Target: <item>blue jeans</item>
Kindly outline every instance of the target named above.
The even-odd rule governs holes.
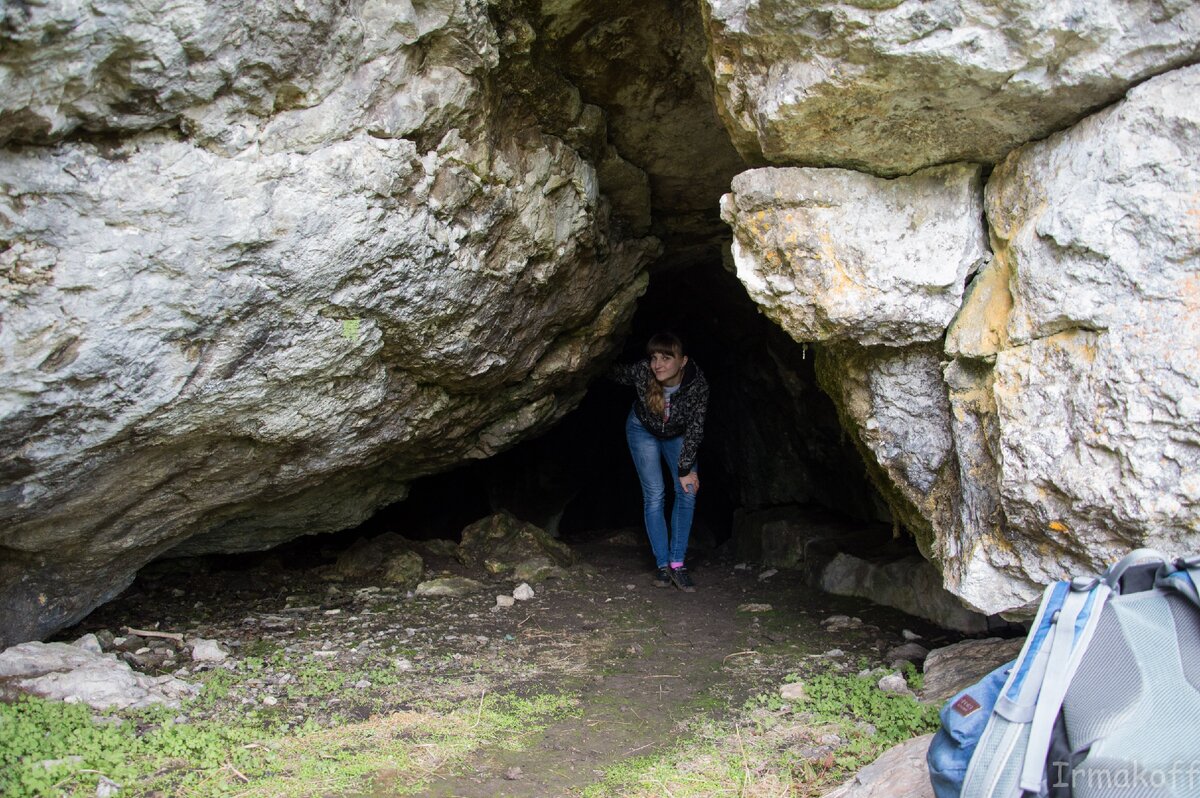
[[[683,446],[683,436],[666,439],[657,438],[644,427],[632,411],[626,422],[626,434],[629,447],[641,485],[643,495],[645,527],[659,568],[667,567],[670,562],[683,562],[687,547],[697,494],[685,492],[679,484],[678,461]],[[668,547],[668,532],[664,514],[665,487],[661,467],[662,459],[666,462],[672,478],[674,501],[672,509],[670,538]]]

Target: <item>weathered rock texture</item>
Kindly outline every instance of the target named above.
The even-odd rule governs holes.
[[[1078,3],[1067,0],[1020,0],[998,3],[975,0],[851,0],[843,3],[789,0],[703,0],[719,109],[739,151],[750,160],[784,165],[848,167],[882,175],[906,174],[929,165],[961,161],[997,162],[1016,146],[1045,136],[1114,101],[1136,82],[1200,59],[1200,6],[1189,0]]]
[[[734,228],[732,252],[738,275],[750,295],[796,341],[852,340],[864,344],[900,345],[939,339],[961,303],[965,278],[982,264],[987,249],[981,227],[982,197],[979,168],[959,165],[933,168],[908,177],[888,180],[840,169],[756,169],[737,175],[722,203],[723,218]]]
[[[36,641],[17,645],[0,652],[0,697],[13,700],[22,694],[31,694],[51,699],[85,703],[97,710],[135,708],[145,708],[156,704],[177,707],[200,692],[200,688],[168,675],[152,677],[134,670],[114,654],[106,654],[63,643],[44,644]]]
[[[986,187],[986,211],[994,257],[972,280],[960,311],[944,336],[932,323],[921,338],[895,330],[903,309],[851,326],[838,341],[818,347],[818,373],[896,518],[914,533],[923,553],[939,566],[947,587],[985,614],[1016,610],[1035,599],[1042,585],[1067,573],[1098,572],[1130,547],[1153,546],[1175,554],[1194,550],[1200,526],[1200,359],[1200,225],[1200,112],[1190,99],[1200,88],[1200,67],[1187,67],[1152,79],[1130,91],[1127,99],[1050,138],[1015,151],[994,171]],[[790,323],[832,302],[821,294],[760,291],[754,297],[800,341],[832,337],[819,325]],[[813,284],[854,295],[860,284],[837,283],[841,260],[812,258]],[[771,241],[806,240],[822,229],[808,216],[783,217],[784,229],[771,232]],[[771,243],[748,270],[750,290],[778,245]],[[727,214],[739,236],[746,235],[750,214]],[[793,201],[783,192],[774,204],[776,220]],[[922,300],[914,297],[907,303],[919,314]]]
[[[820,582],[822,589],[836,595],[859,596],[931,621],[943,627],[973,634],[988,630],[988,619],[963,607],[959,601],[942,587],[940,574],[933,565],[919,556],[877,564],[842,552],[823,571]]]
[[[580,400],[592,364],[612,351],[645,283],[639,273],[657,251],[656,241],[612,230],[596,167],[496,87],[502,44],[482,2],[441,0],[416,5],[368,1],[280,7],[250,3],[92,3],[12,6],[1,31],[0,136],[9,146],[0,156],[0,315],[0,645],[39,636],[70,622],[124,587],[139,567],[160,554],[261,549],[297,535],[350,526],[404,493],[406,480],[496,451],[551,424]],[[595,118],[592,133],[604,141],[603,118]]]
[[[981,498],[997,503],[1004,526],[965,526],[959,541],[948,537],[941,552],[950,584],[975,604],[987,604],[995,571],[1026,574],[1041,583],[1060,575],[1062,568],[1097,572],[1127,549],[1145,545],[1180,554],[1195,550],[1200,529],[1200,283],[1200,107],[1200,67],[1190,67],[1153,79],[1131,91],[1125,101],[1087,119],[1063,133],[1015,152],[995,171],[987,187],[987,210],[996,257],[992,267],[1008,294],[987,284],[973,293],[946,344],[958,367],[951,399],[963,463],[978,462],[978,477],[993,476],[997,491]]]

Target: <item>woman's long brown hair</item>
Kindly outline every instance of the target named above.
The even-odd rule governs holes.
[[[680,359],[684,354],[682,341],[674,334],[667,332],[660,332],[651,337],[647,344],[646,350],[648,357],[656,354],[671,355]],[[663,387],[651,373],[646,388],[646,403],[649,410],[657,416],[662,416],[665,410],[666,402]]]

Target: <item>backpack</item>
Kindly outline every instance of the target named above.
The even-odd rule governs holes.
[[[1139,549],[1126,556],[1099,578],[1077,578],[1048,586],[1019,656],[952,698],[941,708],[941,725],[926,756],[936,798],[1181,798],[1200,795],[1200,556],[1171,561],[1151,549]]]

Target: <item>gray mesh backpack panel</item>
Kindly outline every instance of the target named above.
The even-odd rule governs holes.
[[[1141,671],[1113,612],[1103,612],[1091,644],[1067,692],[1062,709],[1072,751],[1087,750],[1095,740],[1110,733],[1124,718],[1126,713],[1139,701],[1143,689]]]
[[[1200,692],[1185,675],[1184,652],[1188,652],[1189,669],[1200,652],[1200,648],[1185,648],[1189,640],[1197,642],[1195,626],[1180,627],[1175,618],[1183,616],[1194,622],[1197,612],[1181,598],[1150,591],[1111,599],[1104,612],[1114,618],[1124,641],[1124,658],[1100,647],[1101,640],[1094,639],[1089,653],[1102,660],[1107,658],[1114,681],[1108,690],[1086,693],[1073,683],[1067,723],[1073,746],[1077,736],[1071,719],[1093,740],[1088,755],[1072,774],[1073,795],[1077,798],[1184,798],[1200,796]],[[1129,684],[1131,668],[1139,671],[1140,689],[1128,696],[1120,691]]]

